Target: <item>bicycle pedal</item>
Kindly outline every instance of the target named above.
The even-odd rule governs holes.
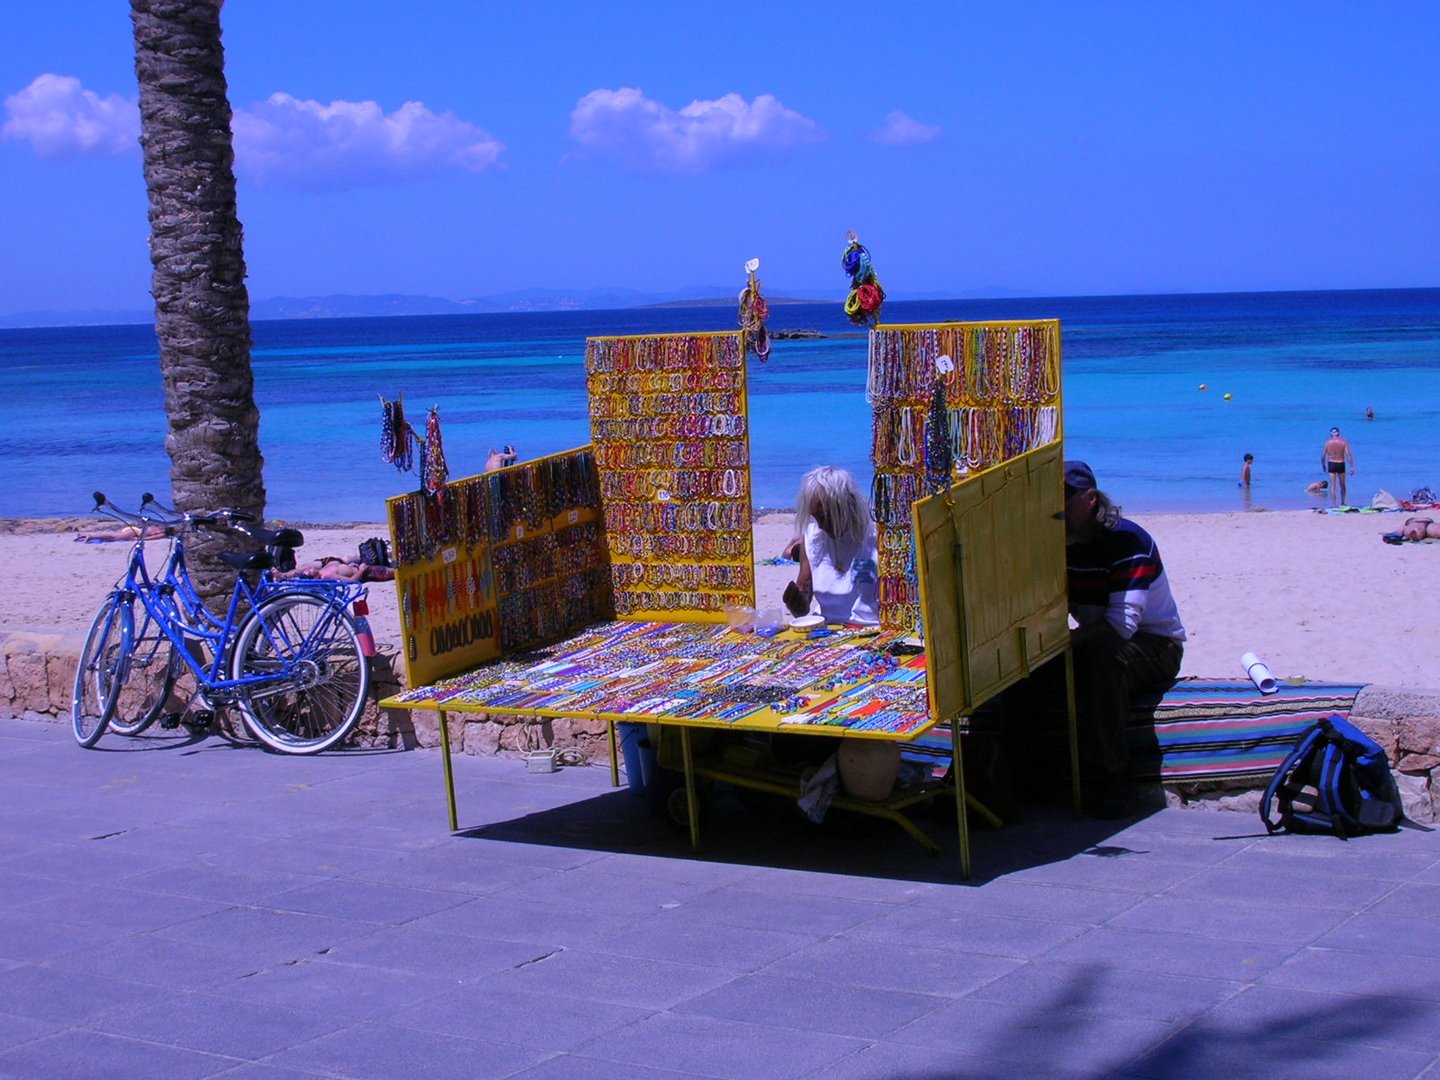
[[[159,721],[160,727],[167,730],[172,730],[178,727],[181,722],[181,713],[170,712],[162,715]]]
[[[199,710],[183,720],[186,727],[193,732],[202,732],[209,729],[215,721],[215,712],[206,710]]]

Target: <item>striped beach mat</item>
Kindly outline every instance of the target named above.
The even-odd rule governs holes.
[[[1251,682],[1183,679],[1163,695],[1131,713],[1130,737],[1133,773],[1142,778],[1171,781],[1270,776],[1306,730],[1319,719],[1335,714],[1348,718],[1362,685],[1319,682],[1279,683],[1276,694],[1262,695]]]
[[[1262,695],[1249,680],[1181,679],[1163,695],[1137,701],[1130,720],[1131,768],[1137,778],[1167,781],[1269,777],[1306,729],[1318,719],[1337,713],[1348,718],[1362,685],[1310,681],[1280,684],[1275,694]],[[902,747],[906,758],[931,763],[943,772],[942,762],[948,764],[951,746],[948,725],[939,725]],[[1063,731],[1064,717],[1060,713],[1047,725]]]

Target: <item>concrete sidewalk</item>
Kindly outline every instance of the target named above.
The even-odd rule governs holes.
[[[516,1077],[524,1080],[729,1078],[1206,1077],[1226,1075],[1380,1080],[1440,1073],[1440,837],[1421,829],[1345,842],[1325,837],[1262,837],[1252,816],[1171,810],[1126,823],[1077,822],[1058,812],[1034,811],[999,832],[975,832],[975,880],[957,883],[953,828],[932,823],[948,852],[932,860],[891,824],[840,820],[819,828],[717,802],[702,855],[596,767],[531,776],[519,760],[456,759],[461,835],[447,833],[439,757],[431,752],[349,752],[290,759],[221,741],[161,733],[131,740],[109,735],[87,753],[58,725],[0,719],[0,1077]]]

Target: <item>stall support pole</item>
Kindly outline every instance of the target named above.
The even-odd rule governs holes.
[[[684,771],[687,806],[692,851],[698,853],[700,849],[699,830],[699,809],[691,745],[688,726],[680,726],[682,758]]]
[[[438,712],[444,779],[446,790],[449,817],[450,831],[458,831],[458,821],[451,756],[451,750],[448,729],[448,718],[443,710]]]
[[[609,721],[607,724],[609,759],[612,788],[619,786],[619,778],[617,748],[617,726],[615,721]]]
[[[967,804],[961,746],[960,717],[955,717],[950,724],[952,743],[952,768],[955,792],[962,880],[969,880],[971,873],[971,858],[968,829]]]
[[[1080,767],[1073,656],[1072,650],[1067,645],[1065,652],[1067,719],[1070,756],[1073,813],[1077,819],[1083,816],[1080,780]]]

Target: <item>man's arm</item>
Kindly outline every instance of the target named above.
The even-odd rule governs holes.
[[[1075,628],[1070,631],[1070,643],[1072,647],[1079,647],[1091,641],[1102,638],[1119,636],[1115,629],[1107,619],[1102,619],[1097,622]]]

